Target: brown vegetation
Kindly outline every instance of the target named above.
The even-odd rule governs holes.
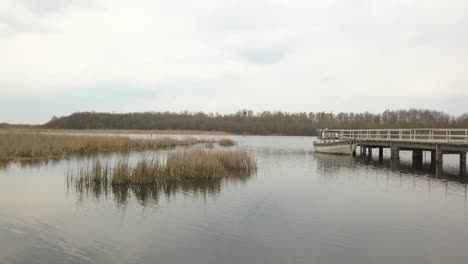
[[[218,141],[218,144],[221,146],[232,146],[236,145],[236,142],[230,139],[226,138],[227,139],[222,139]]]
[[[50,134],[42,133],[0,133],[0,162],[19,159],[58,158],[75,154],[92,154],[104,152],[141,150],[152,150],[173,148],[179,146],[192,146],[199,143],[213,143],[217,140],[209,139],[199,139],[188,137],[181,139],[170,138],[146,139],[132,139],[128,137],[116,136],[87,136]]]
[[[64,134],[68,133],[91,134],[112,134],[123,135],[127,134],[164,135],[185,135],[189,136],[194,135],[228,135],[229,133],[222,131],[194,130],[173,130],[169,129],[165,130],[155,129],[57,129],[51,128],[53,129],[44,128],[44,126],[39,125],[33,126],[29,126],[25,125],[21,126],[4,124],[4,126],[0,125],[0,132],[30,133],[32,132],[49,133],[60,133]]]
[[[211,151],[196,149],[197,150],[181,151],[169,154],[165,163],[157,159],[151,159],[143,158],[132,167],[126,159],[117,161],[114,165],[103,164],[98,160],[93,163],[91,167],[81,169],[75,172],[69,172],[68,178],[70,182],[74,183],[78,189],[93,186],[93,188],[101,188],[108,185],[157,184],[165,184],[169,182],[176,182],[190,180],[202,180],[219,179],[232,176],[236,177],[248,175],[256,170],[256,161],[250,154],[238,151],[220,151],[215,150]]]

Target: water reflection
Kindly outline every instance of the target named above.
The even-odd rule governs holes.
[[[387,188],[397,183],[397,189],[404,189],[405,186],[415,190],[425,189],[429,193],[435,190],[444,190],[446,199],[450,191],[457,196],[463,194],[466,204],[468,188],[467,189],[468,178],[464,172],[458,175],[445,172],[440,164],[421,163],[420,166],[414,166],[409,160],[382,159],[378,160],[366,157],[358,158],[347,156],[340,156],[314,153],[314,157],[316,164],[317,175],[321,175],[323,180],[329,183],[332,182],[358,183],[362,185],[370,185],[369,176],[375,177],[374,184],[383,183]]]
[[[389,159],[391,158],[383,159],[373,159],[367,156],[363,157],[339,156],[315,153],[314,157],[317,161],[317,169],[325,173],[329,173],[335,171],[339,171],[346,168],[353,168],[367,166],[380,170],[391,170],[389,171],[410,175],[426,176],[439,179],[443,179],[457,182],[465,184],[468,183],[468,176],[466,173],[466,167],[462,166],[458,174],[451,172],[456,171],[452,167],[448,172],[444,170],[443,165],[424,162],[417,164],[410,160]]]
[[[358,159],[359,163],[364,166],[371,166],[375,168],[385,169],[389,169],[393,172],[398,172],[409,175],[415,175],[424,176],[458,182],[461,183],[467,183],[468,178],[466,174],[466,170],[463,170],[463,166],[457,173],[457,169],[454,169],[455,165],[451,164],[447,171],[445,171],[442,164],[426,162],[415,162],[414,160],[410,160],[404,159],[405,160],[393,159],[386,159],[378,161],[370,159]]]
[[[252,176],[248,174],[242,175],[232,175],[228,178],[208,179],[204,179],[177,181],[170,181],[160,184],[104,184],[101,182],[93,182],[90,184],[82,184],[67,177],[66,183],[68,195],[72,193],[76,196],[79,203],[92,198],[98,199],[112,197],[117,205],[125,205],[129,200],[134,199],[140,204],[144,206],[151,204],[156,206],[162,194],[168,198],[178,193],[189,194],[195,197],[200,197],[215,196],[221,192],[223,184],[228,182],[232,182],[245,184],[247,180]]]
[[[465,179],[458,176],[459,165],[457,157],[448,155],[443,170],[431,167],[428,156],[420,166],[413,166],[411,153],[402,153],[400,162],[393,163],[387,151],[380,162],[375,152],[372,159],[346,156],[335,156],[312,153],[312,138],[276,137],[233,137],[240,143],[236,148],[254,153],[258,163],[258,171],[252,176],[212,180],[173,182],[157,185],[92,185],[78,187],[69,182],[65,187],[64,176],[69,171],[92,165],[93,157],[49,162],[41,165],[21,165],[13,163],[0,173],[0,263],[154,263],[312,263],[466,263],[466,253],[463,246],[468,237],[467,190]],[[142,153],[130,153],[128,160],[133,163],[141,159]],[[112,163],[122,158],[122,153],[105,158],[106,162]],[[166,151],[143,153],[148,156],[164,157]]]

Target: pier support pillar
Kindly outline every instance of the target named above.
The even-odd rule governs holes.
[[[413,150],[412,156],[413,160],[420,161],[422,162],[423,154],[422,150]]]
[[[390,159],[390,170],[393,171],[398,171],[400,166],[400,162],[399,159],[392,158],[394,159]]]
[[[437,163],[436,161],[435,170],[435,174],[436,178],[442,178],[443,176],[443,167],[442,163]]]
[[[399,147],[392,145],[391,148],[391,158],[394,159],[399,159]]]
[[[436,159],[436,163],[441,164],[443,163],[443,153],[442,151],[438,145],[436,145],[436,152],[435,150],[436,154],[435,152]]]
[[[382,161],[383,159],[383,147],[379,147],[379,160]]]
[[[461,152],[460,155],[460,165],[462,165],[462,164],[466,166],[466,162],[467,164],[466,160],[467,154],[466,152]]]
[[[460,155],[460,175],[465,177],[467,168],[466,163],[467,165],[466,159],[467,153],[465,152],[461,152]]]
[[[361,146],[361,154],[360,152],[361,156],[365,156],[366,154],[366,147],[365,146]]]
[[[416,168],[420,168],[422,167],[423,159],[423,154],[422,150],[414,149],[412,155],[413,163],[413,167]]]
[[[434,167],[435,167],[436,163],[436,152],[437,151],[433,150],[431,152],[431,166]]]
[[[368,153],[369,157],[372,157],[372,149],[370,146],[368,149]]]

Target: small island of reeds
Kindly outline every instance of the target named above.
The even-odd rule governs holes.
[[[195,180],[208,180],[212,179],[217,180],[222,178],[231,177],[247,176],[256,170],[256,161],[251,154],[235,150],[230,151],[224,150],[212,150],[194,149],[196,150],[178,151],[169,153],[165,162],[155,158],[151,159],[143,157],[132,166],[127,159],[121,159],[112,164],[104,164],[100,161],[96,160],[88,167],[73,171],[68,172],[67,181],[74,184],[78,189],[101,186],[132,185],[161,184]]]
[[[166,137],[153,139],[131,138],[127,136],[121,136],[87,135],[65,134],[58,134],[31,132],[29,133],[2,132],[0,135],[0,162],[4,162],[14,160],[24,160],[54,158],[60,158],[76,154],[81,155],[86,155],[107,152],[141,151],[146,150],[151,150],[168,149],[178,147],[187,147],[202,143],[211,144],[216,143],[225,145],[228,140],[224,139],[217,140],[211,139],[203,139],[191,137],[185,137],[181,139]]]
[[[220,146],[224,146],[227,147],[236,145],[236,142],[231,139],[227,138],[223,138],[225,139],[220,139],[218,142],[218,143]]]

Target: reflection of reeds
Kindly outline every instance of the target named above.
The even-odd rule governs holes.
[[[140,200],[144,201],[150,197],[156,200],[162,190],[166,193],[181,190],[201,191],[200,193],[211,193],[220,190],[221,179],[226,178],[239,180],[247,178],[256,168],[256,161],[251,155],[238,151],[212,151],[199,149],[199,150],[180,151],[169,154],[165,163],[155,159],[142,158],[134,165],[130,165],[127,159],[119,160],[114,165],[102,164],[98,159],[89,167],[80,169],[76,171],[69,171],[67,178],[68,187],[73,186],[76,192],[81,195],[92,193],[97,197],[103,194],[107,195],[110,190],[118,203],[124,203],[127,199],[130,191]]]
[[[141,150],[152,150],[173,148],[179,146],[191,146],[200,143],[212,143],[217,141],[212,139],[199,139],[188,137],[181,139],[170,138],[150,139],[132,139],[128,137],[114,136],[97,136],[59,135],[39,133],[0,133],[0,162],[4,161],[20,159],[57,158],[77,154],[94,154],[104,152]]]
[[[184,193],[192,193],[196,195],[206,196],[207,195],[214,195],[220,192],[222,179],[212,179],[210,180],[204,179],[189,181],[167,182],[164,184],[149,184],[115,185],[111,185],[108,187],[111,192],[114,199],[117,204],[125,204],[132,195],[143,205],[149,201],[158,202],[161,195],[169,197],[179,192]],[[95,189],[89,189],[88,191],[77,193],[82,196],[79,198],[83,200],[83,195],[89,195],[89,191],[96,196],[104,195],[104,191],[101,189],[96,194]],[[240,180],[245,179],[246,177],[235,179]]]

